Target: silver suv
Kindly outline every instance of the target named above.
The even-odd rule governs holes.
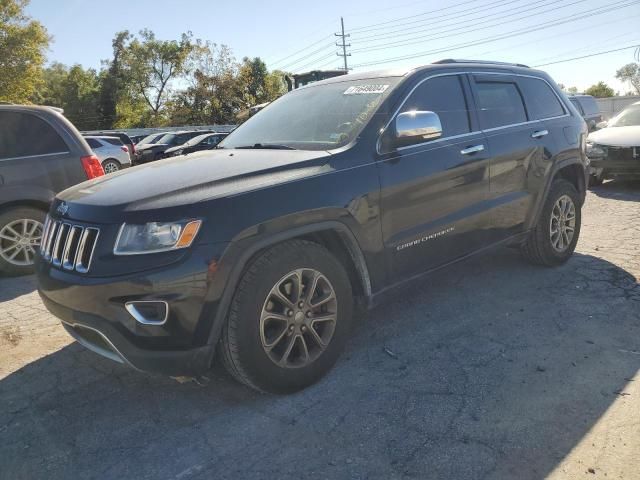
[[[18,275],[32,272],[35,253],[41,241],[44,218],[51,202],[57,193],[78,183],[104,174],[101,164],[77,130],[58,110],[47,107],[12,105],[0,105],[0,274]]]
[[[84,136],[85,139],[95,154],[99,159],[106,174],[114,173],[120,170],[131,166],[131,161],[128,147],[124,145],[120,139],[116,137],[104,136]]]

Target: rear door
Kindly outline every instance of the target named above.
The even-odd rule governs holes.
[[[535,177],[543,175],[550,158],[550,145],[552,138],[545,124],[539,121],[531,121],[527,113],[521,88],[516,75],[496,73],[472,74],[473,89],[480,125],[486,135],[491,153],[489,194],[492,204],[492,216],[490,234],[492,242],[500,241],[523,231],[526,219],[539,188]]]
[[[20,111],[0,111],[0,172],[2,183],[0,190],[0,204],[9,201],[30,198],[49,202],[54,194],[85,179],[78,178],[82,169],[79,156],[70,164],[71,150],[57,131],[45,120],[34,114]]]
[[[463,74],[448,74],[424,79],[408,96],[395,114],[417,110],[434,112],[439,115],[443,130],[442,137],[416,144],[393,148],[383,152],[382,160],[378,163],[381,186],[382,230],[388,260],[395,282],[449,262],[481,247],[485,243],[484,226],[488,220],[487,199],[489,191],[489,155],[484,135],[479,130],[476,119],[469,108],[470,92],[467,77]],[[393,119],[384,135],[394,128]]]

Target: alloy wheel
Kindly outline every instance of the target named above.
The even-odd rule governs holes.
[[[550,236],[552,247],[558,252],[563,252],[568,248],[572,241],[574,236],[576,224],[576,209],[573,200],[567,195],[562,195],[555,203],[551,213],[550,226]]]
[[[326,277],[319,271],[309,268],[301,268],[288,273],[277,282],[268,294],[263,306],[260,318],[260,332],[262,347],[271,360],[280,367],[289,368],[300,368],[308,365],[317,359],[327,348],[333,336],[337,320],[337,298],[334,288]]]
[[[33,219],[18,219],[3,226],[0,230],[0,256],[9,263],[16,266],[28,266],[33,265],[36,251],[41,242],[43,227],[42,223]]]
[[[103,166],[103,171],[104,169],[105,174],[110,174],[119,171],[119,169],[118,165],[113,162],[106,162]]]

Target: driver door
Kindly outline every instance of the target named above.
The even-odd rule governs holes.
[[[488,201],[489,193],[489,155],[488,144],[483,133],[479,131],[475,114],[470,106],[472,101],[467,76],[463,74],[448,74],[425,79],[410,93],[396,114],[414,110],[435,112],[439,116],[442,127],[442,137],[430,140],[418,140],[412,144],[387,148],[378,164],[381,187],[382,229],[387,261],[395,282],[452,261],[484,246],[487,240],[486,227],[490,220]],[[394,136],[395,117],[384,134]],[[383,140],[382,145],[390,144]]]

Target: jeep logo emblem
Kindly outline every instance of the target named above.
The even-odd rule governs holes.
[[[62,216],[63,216],[68,212],[69,208],[68,204],[65,203],[65,202],[61,202],[56,209],[56,212]]]

